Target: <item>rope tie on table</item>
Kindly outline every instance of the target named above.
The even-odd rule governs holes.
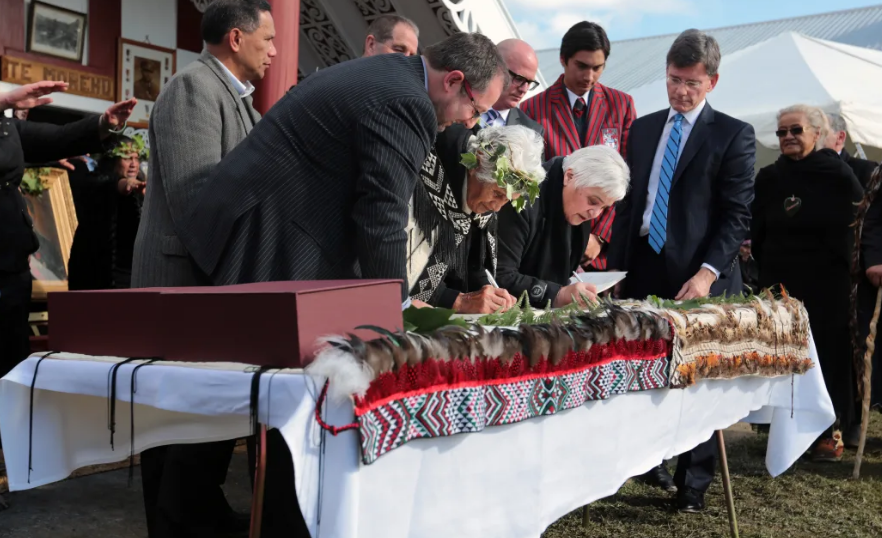
[[[116,428],[116,401],[117,397],[116,386],[117,375],[119,368],[123,365],[139,359],[138,357],[132,357],[114,364],[110,369],[108,373],[108,429],[110,432],[110,443],[112,451],[115,450],[114,443],[114,436]]]
[[[29,418],[28,461],[28,483],[30,484],[31,473],[33,470],[32,466],[33,456],[32,452],[33,444],[33,429],[34,407],[34,390],[40,365],[44,359],[58,352],[56,351],[50,351],[39,358],[35,366],[34,372],[30,389]]]
[[[134,474],[134,463],[135,451],[134,447],[135,433],[135,424],[134,411],[135,405],[134,398],[137,391],[137,374],[139,369],[145,366],[152,364],[160,359],[152,358],[143,363],[138,365],[133,368],[130,386],[130,458],[129,465],[127,486],[131,487],[133,482]]]
[[[350,430],[354,430],[358,428],[358,422],[354,422],[340,427],[327,424],[321,417],[321,410],[326,399],[329,385],[329,380],[327,380],[323,387],[316,405],[315,416],[317,423],[325,430],[336,436],[340,433]]]

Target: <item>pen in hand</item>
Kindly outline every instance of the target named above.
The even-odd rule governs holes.
[[[492,275],[489,270],[485,269],[485,273],[491,285],[495,288],[499,288],[499,286]]]

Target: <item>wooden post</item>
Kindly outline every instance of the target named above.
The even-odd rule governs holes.
[[[862,415],[861,426],[858,449],[857,450],[853,472],[853,479],[860,479],[860,469],[865,448],[868,426],[870,412],[871,394],[872,359],[875,349],[875,342],[877,331],[877,326],[880,315],[880,308],[882,308],[882,288],[877,289],[877,297],[873,316],[870,323],[869,332],[866,341],[866,348],[864,356],[864,369],[862,381],[863,394],[862,401]]]
[[[730,533],[733,538],[739,538],[739,534],[735,509],[733,491],[730,479],[724,437],[722,430],[717,430],[715,434],[717,438],[718,446],[719,450],[720,464],[728,515],[730,527]]]

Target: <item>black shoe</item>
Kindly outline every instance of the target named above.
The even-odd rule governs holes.
[[[661,464],[638,478],[648,485],[653,486],[672,493],[677,491],[677,487],[674,483],[673,479],[664,464]]]
[[[684,513],[701,513],[705,508],[704,493],[698,491],[687,487],[685,487],[678,491],[677,500],[677,507],[679,512]]]

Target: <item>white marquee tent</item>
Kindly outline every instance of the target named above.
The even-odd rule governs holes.
[[[814,38],[792,32],[787,32],[722,58],[719,84],[707,99],[714,108],[752,124],[756,131],[758,143],[777,152],[778,142],[774,134],[777,126],[776,113],[782,108],[799,103],[819,106],[827,112],[838,113],[845,119],[851,142],[861,144],[869,157],[878,161],[882,154],[882,52]],[[661,79],[631,91],[639,116],[668,107],[665,79]],[[774,158],[772,152],[758,147],[758,152],[764,155],[763,164]]]

